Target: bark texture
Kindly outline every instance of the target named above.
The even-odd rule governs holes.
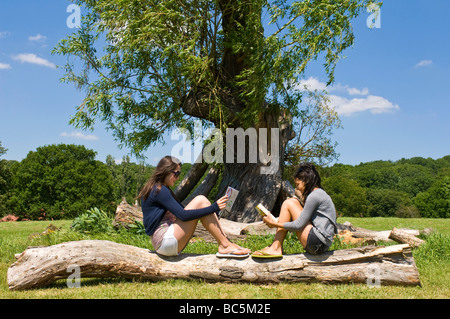
[[[218,258],[214,255],[182,254],[176,257],[163,257],[147,249],[101,240],[83,240],[63,243],[46,247],[31,247],[16,256],[16,262],[11,265],[6,275],[10,290],[21,290],[42,287],[61,279],[72,278],[73,269],[78,269],[81,278],[95,277],[100,278],[120,277],[128,279],[156,281],[177,278],[194,280],[198,279],[213,282],[244,282],[265,284],[269,283],[292,282],[353,283],[378,283],[382,285],[391,285],[414,286],[420,285],[419,275],[409,245],[399,245],[384,247],[363,247],[344,250],[331,251],[319,256],[304,254],[287,255],[277,260],[259,260],[251,258],[240,260]]]

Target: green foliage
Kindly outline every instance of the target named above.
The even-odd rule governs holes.
[[[419,193],[414,200],[415,205],[417,206],[420,212],[423,217],[434,218],[446,218],[450,217],[450,176],[446,176],[436,181],[426,192]]]
[[[381,217],[389,217],[396,216],[396,212],[402,207],[409,206],[411,205],[411,201],[406,193],[398,191],[391,189],[380,189],[377,188],[373,189],[367,189],[367,199],[370,205],[368,210],[369,216],[374,217],[380,216]]]
[[[12,175],[12,173],[8,161],[3,159],[0,159],[0,216],[8,214],[5,203],[8,193],[10,186]],[[1,146],[1,140],[0,143],[0,157],[4,155],[6,152],[8,150]]]
[[[112,220],[110,216],[105,212],[95,207],[82,214],[74,219],[70,229],[77,232],[90,234],[99,233],[109,233],[113,231]]]
[[[6,162],[4,159],[0,160],[0,195],[4,194],[6,192],[7,186],[7,181],[10,174],[7,167]],[[5,154],[7,150],[1,146],[1,140],[0,142],[0,157]]]
[[[433,232],[424,238],[423,238],[426,242],[414,251],[414,257],[419,259],[423,262],[439,264],[444,263],[450,262],[450,236],[437,232]]]
[[[319,167],[325,190],[329,193],[335,204],[339,216],[404,217],[417,217],[448,218],[450,213],[450,155],[436,160],[417,157],[409,159],[402,159],[396,162],[388,161],[377,161],[359,164],[355,166],[338,164],[328,167]]]
[[[60,144],[40,147],[35,151],[29,152],[26,158],[14,166],[11,195],[7,202],[10,212],[24,219],[49,219],[72,218],[91,207],[96,206],[107,211],[115,209],[114,203],[115,199],[113,191],[114,187],[111,174],[105,164],[94,159],[96,153],[81,146]]]
[[[337,142],[333,143],[331,137],[334,129],[342,128],[340,120],[336,111],[330,104],[330,100],[325,92],[313,91],[307,91],[305,100],[307,101],[306,105],[302,105],[303,109],[293,121],[293,129],[296,134],[295,138],[289,141],[286,148],[284,158],[285,163],[289,165],[309,161],[314,161],[322,165],[337,159],[339,155],[335,150]]]
[[[114,189],[113,193],[116,201],[120,201],[124,196],[129,204],[134,202],[139,192],[152,173],[154,169],[153,167],[145,165],[142,163],[138,164],[130,162],[130,156],[124,156],[120,164],[116,164],[112,156],[108,155],[106,159],[106,164],[110,172],[111,172],[114,183]]]
[[[113,190],[114,197],[117,203],[120,202],[123,197],[125,197],[128,203],[134,203],[140,191],[155,169],[154,166],[146,165],[142,162],[138,164],[131,162],[129,156],[124,156],[120,164],[117,164],[111,154],[106,157],[106,165],[111,173],[114,183],[114,192]],[[181,171],[180,178],[175,182],[174,189],[181,182],[186,174],[189,170],[192,164],[188,163],[183,163],[181,167]]]
[[[142,222],[135,220],[136,221],[132,224],[129,224],[128,227],[128,231],[134,234],[139,235],[146,235],[145,228]]]
[[[356,181],[346,177],[336,175],[323,179],[323,186],[332,198],[337,211],[339,215],[346,216],[364,217],[368,215],[368,207],[366,189],[360,186]]]

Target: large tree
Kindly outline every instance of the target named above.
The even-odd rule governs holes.
[[[256,162],[249,154],[238,164],[240,148],[227,146],[234,154],[224,154],[222,178],[217,195],[223,195],[227,186],[233,186],[241,191],[233,207],[232,220],[251,221],[257,217],[254,206],[260,202],[272,209],[280,192],[286,145],[295,136],[293,123],[302,116],[302,102],[303,91],[299,84],[306,67],[310,61],[321,57],[329,84],[333,82],[334,69],[342,51],[354,43],[351,22],[371,1],[367,0],[308,0],[298,1],[276,0],[272,1],[254,0],[76,0],[77,4],[83,7],[83,21],[77,32],[60,41],[55,49],[56,53],[79,58],[83,65],[75,65],[70,59],[67,63],[65,81],[74,82],[77,87],[86,91],[86,95],[71,122],[82,129],[92,128],[95,118],[104,121],[122,146],[127,146],[139,155],[151,145],[162,140],[165,133],[178,126],[193,131],[195,120],[201,119],[204,127],[215,127],[224,135],[227,128],[255,128],[256,138],[261,144],[260,128],[269,129],[265,140],[269,146],[268,156],[257,156]],[[200,164],[192,167],[192,174],[187,174],[186,185],[193,185],[206,170],[208,165]],[[251,137],[244,145],[246,151],[255,151],[251,131],[245,131]],[[272,168],[261,173],[264,167]]]

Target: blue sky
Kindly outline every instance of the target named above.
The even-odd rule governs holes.
[[[450,154],[450,28],[447,21],[450,10],[450,0],[385,0],[381,11],[379,28],[369,28],[366,21],[371,13],[364,13],[354,21],[355,45],[344,52],[345,58],[338,63],[335,74],[335,84],[327,89],[342,121],[343,129],[335,131],[333,138],[339,143],[337,150],[340,154],[339,163],[352,164],[377,160],[395,160],[417,156],[437,158]],[[98,123],[93,131],[80,131],[69,125],[69,121],[84,96],[70,84],[59,83],[64,71],[54,66],[65,64],[67,58],[50,54],[58,41],[75,31],[68,27],[66,21],[71,13],[66,11],[70,2],[62,0],[18,0],[0,2],[0,142],[8,151],[2,158],[20,161],[39,146],[62,143],[71,144],[82,144],[98,153],[97,159],[104,161],[109,153],[119,160],[130,151],[126,149],[119,149],[110,132],[106,131],[102,123]],[[315,88],[324,88],[327,81],[319,61],[309,66],[303,83]],[[146,163],[155,165],[158,158],[169,153],[175,141],[169,142],[166,146],[157,145],[148,149]]]

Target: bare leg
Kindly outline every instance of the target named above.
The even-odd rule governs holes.
[[[303,209],[297,199],[293,198],[289,198],[283,202],[280,212],[278,222],[283,223],[292,221],[298,219]],[[282,254],[283,243],[287,233],[287,231],[282,228],[278,228],[273,242],[271,245],[261,250],[262,251],[269,254]],[[312,225],[308,224],[301,232],[296,233],[303,247],[305,247],[307,238]]]
[[[227,253],[240,247],[239,246],[229,241],[220,224],[216,214],[212,213],[201,218],[200,219],[206,230],[215,238],[219,245],[218,249],[220,253]],[[188,243],[194,232],[198,222],[198,219],[189,221],[183,221],[177,218],[177,219],[174,225],[174,235],[178,242],[179,252],[183,250]],[[204,196],[196,196],[186,207],[186,209],[197,209],[207,207],[211,205],[208,199]],[[241,249],[233,253],[235,254],[246,254],[251,251],[247,249]]]

